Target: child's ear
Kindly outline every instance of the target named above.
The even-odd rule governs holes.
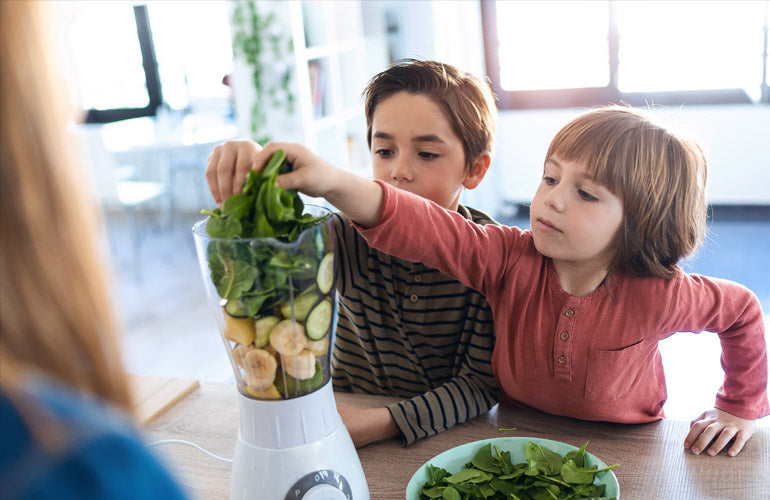
[[[468,174],[463,182],[463,186],[468,189],[473,189],[478,186],[481,181],[482,181],[488,170],[491,162],[491,156],[487,151],[478,156],[473,163],[471,172]]]

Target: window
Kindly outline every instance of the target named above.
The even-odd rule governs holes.
[[[104,123],[142,116],[154,116],[159,106],[178,111],[201,109],[230,113],[230,91],[222,79],[232,71],[232,56],[227,3],[219,1],[169,2],[150,1],[137,6],[130,2],[85,2],[69,30],[69,41],[72,53],[81,106],[87,111],[87,123]]]
[[[500,109],[574,107],[623,102],[633,105],[661,104],[665,105],[770,102],[767,81],[768,1],[566,1],[483,1],[482,10],[487,68]]]
[[[87,112],[86,123],[103,123],[142,116],[152,116],[161,104],[161,93],[146,6],[133,6],[122,2],[97,2],[83,9],[73,23],[69,32],[69,38],[80,96],[81,105]]]

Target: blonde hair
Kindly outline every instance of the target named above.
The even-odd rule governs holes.
[[[705,185],[707,174],[706,161],[702,150],[696,142],[655,122],[651,112],[622,106],[610,106],[590,111],[574,119],[558,132],[549,147],[546,158],[558,157],[564,160],[584,162],[596,182],[605,186],[623,201],[624,220],[614,243],[615,256],[609,271],[622,269],[634,275],[658,277],[668,279],[676,275],[678,261],[696,251],[702,242],[706,225]]]
[[[367,140],[370,147],[372,138],[372,124],[375,111],[380,102],[401,91],[425,96],[440,106],[455,134],[459,137],[463,144],[467,172],[472,172],[474,160],[484,153],[492,153],[497,121],[497,111],[492,93],[489,85],[471,74],[464,72],[453,66],[438,62],[403,59],[393,63],[390,67],[373,77],[369,82],[363,94],[365,99],[365,113],[367,121]]]
[[[26,2],[0,2],[0,59],[2,63],[0,109],[2,140],[0,147],[0,201],[3,221],[0,225],[0,355],[3,368],[0,378],[4,388],[17,386],[26,375],[37,373],[46,375],[81,392],[97,396],[130,410],[131,400],[117,345],[118,325],[113,311],[97,241],[97,219],[86,190],[87,179],[78,164],[71,139],[66,132],[69,100],[63,91],[64,82],[57,70],[45,3]]]

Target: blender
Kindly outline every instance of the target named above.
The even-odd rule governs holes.
[[[354,445],[336,409],[330,374],[330,354],[336,328],[335,241],[330,211],[324,208],[306,205],[303,211],[322,221],[301,231],[294,241],[287,242],[274,238],[213,238],[206,231],[206,218],[193,226],[194,240],[209,303],[212,307],[237,382],[240,424],[233,462],[230,499],[356,500],[369,498],[367,483]]]

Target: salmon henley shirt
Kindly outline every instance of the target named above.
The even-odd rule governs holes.
[[[591,294],[580,299],[563,291],[550,259],[536,252],[531,232],[514,227],[475,224],[426,200],[381,182],[385,204],[377,226],[358,229],[371,245],[387,253],[433,267],[484,294],[492,309],[497,336],[492,363],[502,402],[535,408],[544,412],[586,420],[638,423],[661,419],[667,395],[664,372],[658,342],[675,333],[710,331],[719,335],[725,379],[717,394],[715,407],[741,418],[756,419],[770,412],[767,394],[768,363],[762,312],[757,297],[748,289],[734,282],[681,272],[671,279],[635,277],[618,272]]]

